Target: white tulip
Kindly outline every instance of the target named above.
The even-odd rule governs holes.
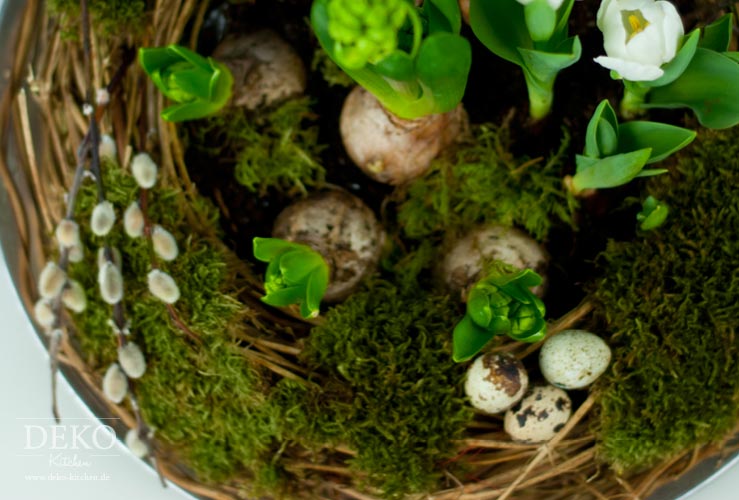
[[[605,50],[607,55],[594,58],[597,63],[618,73],[621,78],[631,81],[653,81],[665,74],[661,66],[675,57],[684,32],[682,21],[674,5],[666,1],[644,0],[603,0],[597,14],[597,25],[603,33]]]

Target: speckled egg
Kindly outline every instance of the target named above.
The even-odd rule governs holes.
[[[611,351],[609,347],[601,338],[594,334],[583,330],[566,330],[546,340],[540,352],[539,363],[543,375],[551,384],[564,389],[581,389],[593,383],[608,367],[611,357]]]
[[[528,386],[528,375],[522,363],[511,355],[487,353],[477,358],[469,367],[465,385],[465,391],[473,407],[490,414],[500,413],[508,409],[522,398]]]
[[[550,440],[563,428],[571,416],[572,406],[570,399],[566,392],[556,387],[548,385],[546,386],[535,386],[531,388],[525,397],[505,414],[504,423],[504,428],[514,441],[528,443],[540,443]]]

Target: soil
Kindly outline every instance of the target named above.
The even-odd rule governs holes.
[[[580,61],[560,74],[556,85],[555,104],[551,116],[534,126],[528,120],[526,87],[520,69],[494,55],[475,38],[469,26],[463,25],[463,35],[472,43],[473,63],[464,102],[472,123],[501,123],[515,107],[514,117],[511,123],[512,151],[515,156],[548,156],[559,147],[564,126],[571,134],[570,156],[562,172],[563,176],[574,171],[574,155],[582,150],[586,126],[597,104],[606,98],[617,106],[623,86],[610,78],[608,71],[593,62],[593,58],[603,54],[601,34],[594,23],[599,0],[585,0],[576,2],[570,21],[570,34],[580,36],[584,52]],[[557,317],[575,306],[583,297],[582,284],[593,280],[595,259],[610,238],[621,240],[635,238],[637,203],[625,203],[628,197],[639,197],[639,183],[633,183],[625,188],[602,191],[582,202],[577,231],[564,226],[555,227],[551,232],[547,246],[554,264],[550,270],[550,289],[559,291],[547,298],[548,316]],[[226,240],[242,258],[251,259],[251,236],[268,234],[277,215],[291,200],[276,191],[258,199],[233,180],[233,163],[202,157],[189,150],[187,163],[200,191],[225,209],[222,221]],[[307,23],[311,0],[281,0],[248,4],[228,3],[214,4],[201,33],[198,51],[209,54],[227,33],[247,32],[265,27],[272,28],[283,36],[297,51],[309,69],[317,43]],[[318,71],[309,72],[307,94],[314,99],[320,133],[319,142],[328,146],[322,155],[328,182],[342,187],[359,196],[378,214],[393,188],[369,179],[347,157],[340,139],[338,121],[343,101],[349,89],[328,86]],[[696,26],[710,23],[733,6],[730,0],[673,0],[683,16],[687,33]],[[686,114],[683,110],[652,112],[650,119],[678,124],[684,123]]]

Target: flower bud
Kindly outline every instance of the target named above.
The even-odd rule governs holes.
[[[113,262],[120,270],[122,267],[122,257],[120,251],[115,247],[110,247]],[[105,254],[105,249],[106,248],[102,247],[98,249],[97,257],[97,261],[98,269],[100,269],[108,260]]]
[[[57,226],[55,234],[59,245],[63,248],[68,248],[76,246],[80,244],[79,227],[75,221],[68,219],[63,219]]]
[[[40,274],[38,283],[40,295],[46,299],[53,299],[60,294],[66,282],[66,274],[56,263],[48,262]]]
[[[174,279],[168,274],[156,269],[149,272],[147,277],[149,290],[156,297],[168,304],[174,304],[180,297],[180,291]]]
[[[84,258],[84,247],[80,244],[78,244],[73,246],[69,249],[68,256],[69,261],[73,263],[77,263],[81,262]]]
[[[155,225],[152,234],[152,242],[154,250],[160,258],[166,261],[171,261],[177,258],[178,254],[178,248],[176,240],[172,234],[159,225]]]
[[[62,293],[62,301],[65,306],[66,307],[74,312],[79,313],[83,312],[86,308],[87,303],[85,291],[80,283],[74,280],[70,280],[68,285]]]
[[[34,316],[37,323],[41,326],[45,328],[51,327],[56,319],[56,316],[49,300],[45,299],[39,299],[34,306]]]
[[[139,186],[144,189],[148,189],[154,186],[157,180],[158,171],[158,167],[147,153],[140,153],[133,158],[131,167],[133,175]]]
[[[101,295],[104,301],[110,305],[114,305],[121,301],[123,294],[123,279],[119,268],[111,262],[105,262],[105,264],[99,269],[98,280]]]
[[[107,235],[112,228],[115,222],[115,213],[113,205],[108,201],[103,201],[94,208],[91,218],[91,229],[94,234],[101,237]]]
[[[144,227],[145,223],[143,214],[138,203],[135,201],[129,205],[124,214],[124,228],[127,235],[132,238],[136,238],[143,235]]]
[[[127,376],[132,379],[138,379],[146,372],[146,362],[143,354],[139,346],[133,342],[128,342],[118,349],[118,360],[121,367]]]
[[[101,136],[100,140],[99,151],[99,155],[101,159],[105,159],[112,162],[117,162],[117,148],[116,144],[114,140],[111,136],[106,134]]]
[[[138,458],[142,458],[146,457],[149,453],[149,448],[146,442],[139,437],[139,433],[137,429],[130,429],[127,433],[125,437],[125,441],[126,445],[133,454]]]
[[[128,380],[125,374],[117,363],[113,363],[107,370],[103,379],[103,392],[107,399],[114,403],[118,404],[122,402],[126,395],[128,390]]]

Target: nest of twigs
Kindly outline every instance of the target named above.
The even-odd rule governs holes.
[[[308,331],[301,318],[277,314],[258,301],[262,293],[260,278],[222,243],[210,223],[189,207],[198,193],[185,164],[183,144],[175,126],[158,118],[165,102],[131,60],[131,49],[141,43],[156,47],[177,42],[194,45],[209,3],[195,0],[156,0],[151,23],[138,39],[105,39],[92,35],[89,54],[79,41],[65,39],[62,28],[47,16],[40,0],[28,0],[15,37],[15,56],[0,110],[1,136],[0,171],[18,229],[17,260],[8,262],[15,268],[19,293],[30,312],[37,297],[36,280],[51,248],[54,225],[65,216],[64,195],[73,187],[80,148],[90,133],[90,119],[81,111],[87,90],[109,87],[111,98],[108,106],[98,106],[94,113],[103,131],[113,131],[123,166],[129,164],[133,149],[150,151],[159,159],[163,186],[176,189],[191,231],[229,255],[230,271],[242,289],[241,300],[249,312],[238,327],[239,345],[245,361],[272,372],[274,377],[288,377],[302,383],[306,372],[299,360],[300,343],[284,332]],[[458,445],[458,454],[448,462],[462,464],[469,473],[467,483],[442,469],[446,487],[425,497],[441,500],[621,498],[630,499],[646,498],[660,486],[679,477],[709,455],[731,451],[724,446],[708,446],[689,450],[640,474],[621,476],[597,460],[591,415],[595,402],[592,394],[579,405],[568,424],[548,443],[541,445],[517,444],[506,437],[499,418],[477,414]],[[375,499],[348,464],[354,453],[350,448],[334,446],[309,453],[294,446],[282,451],[286,470],[297,472],[293,491],[305,497]],[[121,427],[135,428],[140,417],[136,404],[116,405],[104,399],[101,389],[102,375],[88,366],[76,340],[74,320],[67,315],[57,357],[61,369],[100,417],[119,416]],[[151,458],[163,477],[200,497],[218,499],[243,498],[251,480],[246,473],[221,484],[202,483],[181,463],[177,451],[154,439]],[[585,302],[549,326],[550,335],[576,325],[586,324],[592,306]],[[537,354],[538,346],[510,342],[496,348],[522,359]],[[174,305],[168,312],[173,325],[192,339],[191,349],[198,349],[197,334],[180,319]],[[272,325],[281,325],[270,338],[262,333]]]

